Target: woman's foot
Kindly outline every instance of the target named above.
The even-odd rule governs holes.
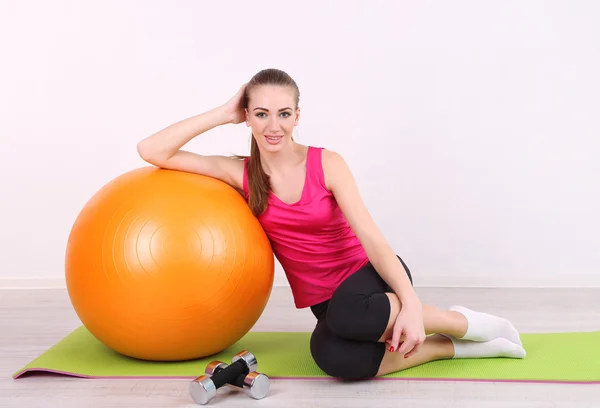
[[[462,306],[453,306],[448,310],[462,314],[465,318],[467,322],[467,329],[465,334],[459,339],[480,342],[484,342],[493,340],[499,338],[503,338],[508,340],[517,345],[523,346],[518,332],[511,322],[504,318],[481,312],[477,312]]]
[[[526,352],[523,347],[505,338],[499,337],[489,341],[483,341],[483,342],[458,339],[451,336],[446,336],[452,341],[454,348],[454,358],[493,358],[498,357],[517,358],[521,359],[526,357]]]

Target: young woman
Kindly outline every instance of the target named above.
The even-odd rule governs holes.
[[[338,153],[323,148],[299,144],[291,137],[300,117],[299,91],[295,81],[282,70],[267,69],[259,72],[226,103],[206,112],[175,123],[138,143],[138,152],[144,160],[158,167],[201,174],[222,180],[243,193],[272,243],[274,253],[286,273],[297,308],[310,307],[317,320],[310,344],[311,353],[317,365],[328,375],[342,379],[364,379],[383,375],[438,359],[499,357],[524,358],[526,354],[518,332],[510,322],[503,318],[457,306],[444,310],[421,303],[413,289],[411,273],[401,258],[395,254],[377,227],[364,204],[347,164]],[[188,141],[218,125],[244,123],[252,130],[251,157],[241,158],[214,155],[200,155],[181,149]]]

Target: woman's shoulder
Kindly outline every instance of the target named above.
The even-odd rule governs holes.
[[[326,165],[331,168],[331,167],[335,168],[345,164],[345,160],[339,152],[324,147],[320,147],[322,154],[321,152],[322,161],[324,166]]]
[[[321,158],[322,165],[325,184],[327,189],[331,190],[333,184],[338,175],[342,174],[347,170],[347,165],[344,159],[340,153],[334,150],[329,149],[324,147],[320,147],[322,153]]]

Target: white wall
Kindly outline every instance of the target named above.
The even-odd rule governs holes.
[[[223,103],[258,70],[271,66],[286,70],[300,83],[303,114],[299,128],[299,142],[332,148],[346,156],[372,214],[395,249],[410,265],[418,286],[600,286],[600,97],[600,3],[593,1],[317,1],[287,2],[265,1],[14,1],[0,2],[0,37],[2,41],[0,72],[0,275],[5,285],[62,283],[65,245],[71,225],[84,203],[105,183],[127,170],[145,165],[137,155],[136,142],[167,125]],[[249,136],[246,126],[219,127],[186,146],[203,153],[247,153]]]

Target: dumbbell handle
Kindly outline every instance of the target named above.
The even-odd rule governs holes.
[[[239,378],[241,378],[241,383],[240,388],[244,387],[243,386],[243,380],[248,373],[249,373],[249,369],[245,362],[241,359],[224,368],[218,368],[213,374],[210,378],[214,384],[217,389],[228,383],[238,386]]]
[[[270,389],[270,379],[264,374],[253,372],[251,373],[238,375],[235,380],[228,382],[228,384],[233,385],[243,390],[250,397],[256,399],[261,399],[267,396]],[[217,367],[214,372],[216,372],[225,368]]]
[[[246,373],[242,373],[237,376],[234,380],[228,381],[228,384],[241,388],[243,388],[244,384],[244,381],[247,375]],[[214,372],[212,377],[210,378],[214,381],[213,377],[219,372],[225,369],[221,367],[217,367]]]

